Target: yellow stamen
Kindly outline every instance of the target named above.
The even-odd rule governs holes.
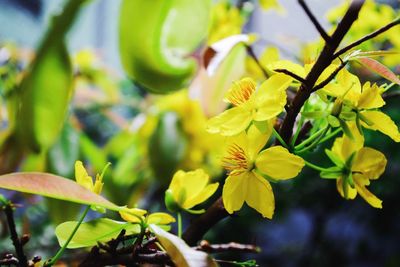
[[[231,103],[236,106],[238,106],[244,103],[249,100],[249,99],[254,92],[256,88],[256,84],[254,80],[250,78],[244,78],[239,81],[240,82],[235,82],[231,88],[229,90],[226,95],[225,99]]]
[[[236,144],[233,144],[228,148],[227,153],[228,155],[224,157],[222,161],[222,165],[230,174],[231,175],[238,175],[246,171],[248,171],[249,164],[246,155],[244,151],[241,147]]]

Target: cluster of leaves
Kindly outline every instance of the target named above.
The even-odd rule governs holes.
[[[382,208],[382,201],[367,189],[371,181],[380,178],[388,161],[380,151],[364,146],[364,130],[379,131],[399,143],[400,133],[394,122],[381,109],[385,104],[384,98],[400,84],[400,80],[392,70],[397,66],[399,39],[399,21],[391,7],[367,1],[361,10],[353,7],[364,1],[348,3],[329,13],[329,19],[335,26],[330,37],[319,25],[303,1],[299,1],[321,34],[321,41],[306,46],[303,52],[305,60],[300,64],[280,57],[278,48],[267,46],[258,59],[251,46],[259,39],[256,34],[243,34],[242,29],[252,10],[255,1],[220,1],[214,4],[211,0],[179,1],[122,1],[119,26],[121,59],[126,75],[136,83],[119,79],[103,66],[91,51],[78,52],[73,62],[68,52],[65,36],[81,9],[89,0],[70,0],[59,15],[55,17],[30,64],[22,72],[19,55],[12,48],[2,47],[10,55],[0,68],[2,96],[8,114],[2,118],[8,126],[1,131],[0,170],[2,174],[19,170],[38,171],[42,173],[23,172],[3,175],[0,179],[1,188],[44,196],[52,199],[48,206],[54,222],[58,224],[55,233],[61,247],[52,259],[42,262],[43,266],[50,266],[56,263],[66,249],[94,247],[80,266],[152,263],[181,266],[217,266],[218,261],[201,251],[214,252],[210,247],[189,247],[181,238],[184,213],[199,215],[200,222],[218,220],[241,209],[245,202],[264,217],[272,219],[276,207],[271,184],[297,177],[305,166],[317,170],[322,178],[335,180],[339,194],[346,199],[354,199],[358,193],[374,208]],[[334,165],[325,168],[308,161],[306,156],[328,140],[334,140],[332,149],[324,152]],[[218,192],[219,182],[210,183],[210,177],[223,180],[221,215],[215,215],[213,204],[208,210],[196,208]],[[147,204],[154,213],[135,207],[145,195],[153,203],[164,190],[167,213],[158,205]],[[67,212],[71,202],[87,206],[77,221],[68,221],[80,211]],[[284,10],[277,0],[260,0],[258,4],[265,9]],[[80,160],[85,160],[98,174],[93,181]],[[83,222],[90,209],[104,215],[96,219]],[[353,25],[352,29],[337,38],[336,33],[342,24]],[[37,260],[25,264],[16,244],[18,265],[25,266],[39,264]],[[385,12],[385,20],[370,24],[369,16],[378,16],[379,12]],[[361,76],[367,69],[390,83],[376,82],[375,76]],[[240,262],[228,262],[237,266],[257,266],[254,261]],[[356,41],[340,50],[336,49],[342,40]],[[177,220],[177,236],[167,232]],[[107,214],[106,210],[116,211],[124,221],[116,220],[116,214]],[[352,12],[360,16],[360,20],[346,18]],[[169,95],[160,97],[132,92],[140,92]],[[4,199],[1,206],[11,208],[11,203]],[[182,236],[189,244],[193,241],[189,234]],[[107,199],[101,196],[104,182]],[[58,176],[72,177],[74,172],[76,181]],[[195,220],[187,229],[197,227]],[[322,52],[318,55],[311,54],[310,50]],[[386,66],[375,59],[382,57]],[[379,39],[365,43],[379,34]],[[367,35],[378,28],[378,34]],[[154,180],[158,189],[151,188]],[[93,113],[100,117],[90,119]]]

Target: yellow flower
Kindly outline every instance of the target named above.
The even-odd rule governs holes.
[[[232,136],[244,131],[254,121],[258,122],[263,121],[267,121],[279,115],[283,110],[286,103],[286,90],[293,79],[283,74],[277,74],[266,80],[256,91],[256,83],[250,78],[245,78],[234,84],[227,93],[225,100],[234,105],[234,107],[209,120],[207,126],[207,130],[212,133],[219,133],[225,136]]]
[[[75,164],[75,178],[78,184],[79,184],[89,190],[97,194],[100,194],[104,183],[102,181],[104,174],[110,163],[107,164],[104,168],[101,174],[96,174],[96,178],[94,184],[92,177],[88,175],[87,171],[86,170],[81,161],[76,161]]]
[[[266,143],[272,132],[271,126],[264,135],[255,126],[251,126],[246,134],[245,131],[239,135],[232,138],[231,143],[228,147],[227,152],[223,160],[224,168],[229,171],[229,175],[226,180],[223,189],[223,202],[226,210],[230,213],[240,210],[244,202],[262,214],[263,217],[272,218],[274,211],[275,205],[273,192],[270,183],[262,176],[265,176],[272,180],[284,180],[296,177],[304,165],[304,160],[301,158],[292,154],[286,149],[281,146],[276,146],[266,149],[259,153]]]
[[[218,187],[220,183],[215,183],[209,184],[209,176],[202,169],[198,169],[194,171],[185,172],[181,170],[177,171],[174,175],[167,191],[165,200],[167,208],[171,211],[176,211],[180,209],[184,209],[190,212],[191,208],[207,200],[210,196],[214,194]]]
[[[374,149],[366,147],[363,147],[363,137],[358,133],[354,124],[350,126],[355,137],[353,141],[345,135],[341,138],[337,138],[334,143],[331,152],[327,151],[327,153],[340,170],[338,173],[337,184],[337,188],[341,196],[347,199],[354,199],[358,193],[372,206],[376,208],[382,208],[382,201],[370,192],[366,187],[370,184],[370,180],[378,179],[385,169],[387,161],[384,155],[380,152]]]
[[[382,89],[375,84],[371,85],[369,82],[365,83],[362,87],[358,77],[344,69],[337,75],[337,83],[333,83],[326,86],[323,90],[328,94],[343,99],[345,105],[348,105],[342,109],[342,115],[346,112],[354,112],[356,116],[355,119],[366,128],[374,130],[377,130],[390,137],[396,142],[400,142],[400,133],[396,124],[392,121],[390,117],[377,109],[385,105],[385,102],[381,95]]]
[[[146,216],[145,215],[148,211],[136,208],[128,208],[124,211],[120,211],[121,218],[128,222],[134,223],[138,223],[139,224],[143,222],[147,225],[153,224],[160,225],[167,225],[172,223],[175,222],[175,218],[170,215],[166,213],[160,212],[152,213]]]
[[[259,0],[260,5],[263,9],[267,10],[269,9],[273,9],[273,8],[277,10],[277,11],[281,13],[285,13],[285,10],[281,4],[276,0]]]

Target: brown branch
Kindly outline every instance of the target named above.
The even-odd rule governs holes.
[[[222,198],[220,198],[209,208],[208,208],[206,212],[194,220],[185,231],[183,234],[183,239],[188,244],[192,246],[196,244],[200,240],[201,240],[205,233],[221,220],[225,218],[229,215],[225,209],[223,203]]]
[[[289,143],[292,135],[294,125],[296,118],[304,104],[310,96],[313,91],[314,86],[322,72],[331,64],[334,58],[333,55],[346,34],[358,16],[360,10],[365,1],[363,0],[353,0],[344,16],[329,40],[325,45],[315,64],[305,79],[304,83],[302,83],[287,113],[280,130],[280,135],[286,143]]]
[[[261,249],[255,245],[243,244],[232,242],[225,244],[211,244],[207,241],[206,240],[202,240],[199,246],[195,247],[194,248],[194,249],[205,252],[210,253],[231,252],[241,252],[246,253],[244,252],[254,253],[258,253],[262,250]]]
[[[10,233],[10,236],[16,251],[16,253],[18,260],[18,266],[23,267],[28,267],[28,261],[23,249],[23,244],[22,244],[17,232],[13,214],[13,207],[11,203],[9,203],[4,206],[4,211],[6,215],[7,220]]]
[[[251,46],[246,45],[246,48],[247,52],[250,56],[255,62],[262,72],[265,78],[268,79],[270,76],[267,72],[265,68],[262,65],[258,59],[254,51]]]
[[[326,32],[320,24],[307,5],[304,0],[298,0],[299,3],[311,21],[321,36],[325,41],[325,42],[329,43],[331,38]]]
[[[400,18],[397,18],[397,19],[379,29],[371,33],[352,43],[341,49],[334,54],[333,57],[336,58],[340,56],[348,51],[366,41],[371,39],[388,30],[395,26],[400,24]]]
[[[162,264],[162,266],[169,265],[173,265],[173,264],[169,256],[165,252],[159,251],[149,254],[145,254],[139,253],[135,255],[129,254],[114,255],[106,252],[106,253],[100,251],[100,248],[94,246],[91,251],[84,261],[77,266],[82,267],[97,267],[114,265],[135,266],[141,266],[142,263]]]
[[[289,76],[290,76],[301,83],[304,83],[305,81],[305,79],[290,71],[285,69],[274,69],[274,71],[279,73],[283,73]]]
[[[321,89],[327,85],[330,81],[332,81],[339,72],[341,70],[345,67],[348,62],[346,61],[342,61],[340,65],[329,75],[329,77],[314,87],[312,91],[314,92],[320,89]]]

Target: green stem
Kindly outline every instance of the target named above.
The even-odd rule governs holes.
[[[182,219],[181,214],[179,211],[177,214],[178,231],[178,237],[181,238],[182,236]]]
[[[331,133],[326,136],[327,137],[322,138],[319,142],[320,144],[325,142],[327,141],[338,134],[341,130],[341,128],[339,128],[337,129]]]
[[[298,137],[301,131],[301,129],[303,125],[304,121],[304,117],[302,115],[298,123],[296,131],[292,139],[291,143],[291,147],[294,147]]]
[[[77,224],[71,233],[69,237],[65,243],[58,251],[55,256],[50,259],[50,261],[49,261],[42,266],[46,267],[49,267],[55,264],[57,261],[62,255],[70,242],[74,236],[78,229],[82,223],[87,214],[90,209],[90,205],[89,207],[88,205],[82,214]]]
[[[322,142],[320,142],[326,133],[329,129],[331,127],[326,127],[318,137],[308,146],[302,149],[298,150],[296,150],[296,153],[302,153],[308,151],[316,146],[321,143]]]
[[[307,146],[308,144],[313,142],[316,139],[323,135],[327,128],[328,130],[329,126],[328,126],[324,128],[319,130],[315,133],[312,135],[307,139],[300,144],[295,147],[295,150],[300,150]]]
[[[326,171],[326,168],[324,168],[309,162],[303,159],[305,163],[305,165],[315,170],[319,171],[323,172],[321,171]]]
[[[285,148],[289,148],[289,146],[287,144],[275,129],[273,126],[272,129],[273,133],[275,136],[279,141]]]

